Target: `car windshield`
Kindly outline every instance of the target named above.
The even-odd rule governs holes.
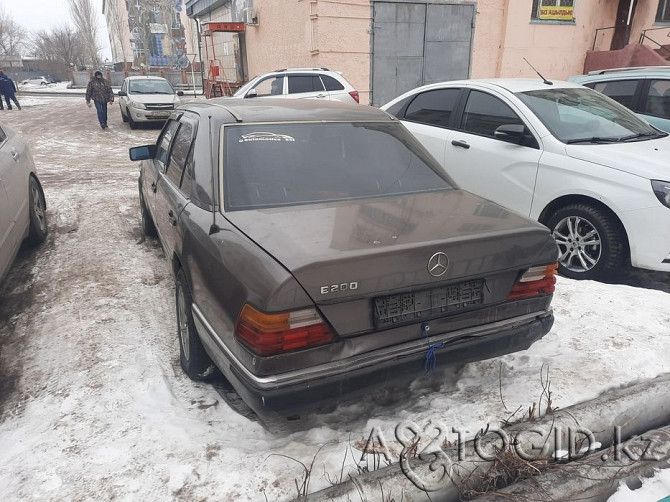
[[[174,94],[174,91],[168,81],[154,79],[152,80],[148,79],[146,80],[131,80],[129,83],[129,93],[136,94]]]
[[[399,123],[349,123],[332,122],[316,124],[312,123],[229,126],[224,128],[224,164],[225,206],[227,210],[235,210],[303,204],[452,189],[456,186],[410,134]]]
[[[556,138],[565,143],[610,143],[647,140],[666,135],[653,128],[624,107],[601,94],[588,88],[558,88],[529,91],[516,94],[543,123]]]

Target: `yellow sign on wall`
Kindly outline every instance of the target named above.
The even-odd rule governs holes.
[[[553,20],[572,21],[574,18],[574,6],[541,6],[540,9],[539,19],[544,20]]]

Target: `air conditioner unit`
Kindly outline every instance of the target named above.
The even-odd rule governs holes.
[[[257,26],[259,23],[259,16],[257,10],[251,8],[247,8],[242,11],[243,22],[247,25],[252,26]]]

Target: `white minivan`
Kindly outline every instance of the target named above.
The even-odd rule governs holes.
[[[670,138],[615,101],[593,90],[572,83],[534,79],[491,79],[456,81],[428,85],[410,91],[381,107],[403,122],[462,188],[540,221],[551,229],[559,247],[560,272],[567,276],[586,279],[603,278],[629,263],[636,267],[670,272]]]

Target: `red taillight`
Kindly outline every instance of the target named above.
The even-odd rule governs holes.
[[[508,296],[508,300],[516,300],[531,297],[538,296],[542,294],[552,294],[555,290],[556,276],[558,265],[556,264],[546,266],[532,267],[526,271],[513,287]]]
[[[334,336],[327,325],[313,308],[291,312],[275,314],[266,314],[259,311],[247,304],[243,308],[238,318],[235,331],[236,337],[245,345],[257,354],[265,356],[278,354],[293,350],[322,344],[333,340]]]
[[[360,100],[358,91],[354,90],[355,91],[350,91],[349,94],[356,102],[356,103],[360,103],[359,98]]]

